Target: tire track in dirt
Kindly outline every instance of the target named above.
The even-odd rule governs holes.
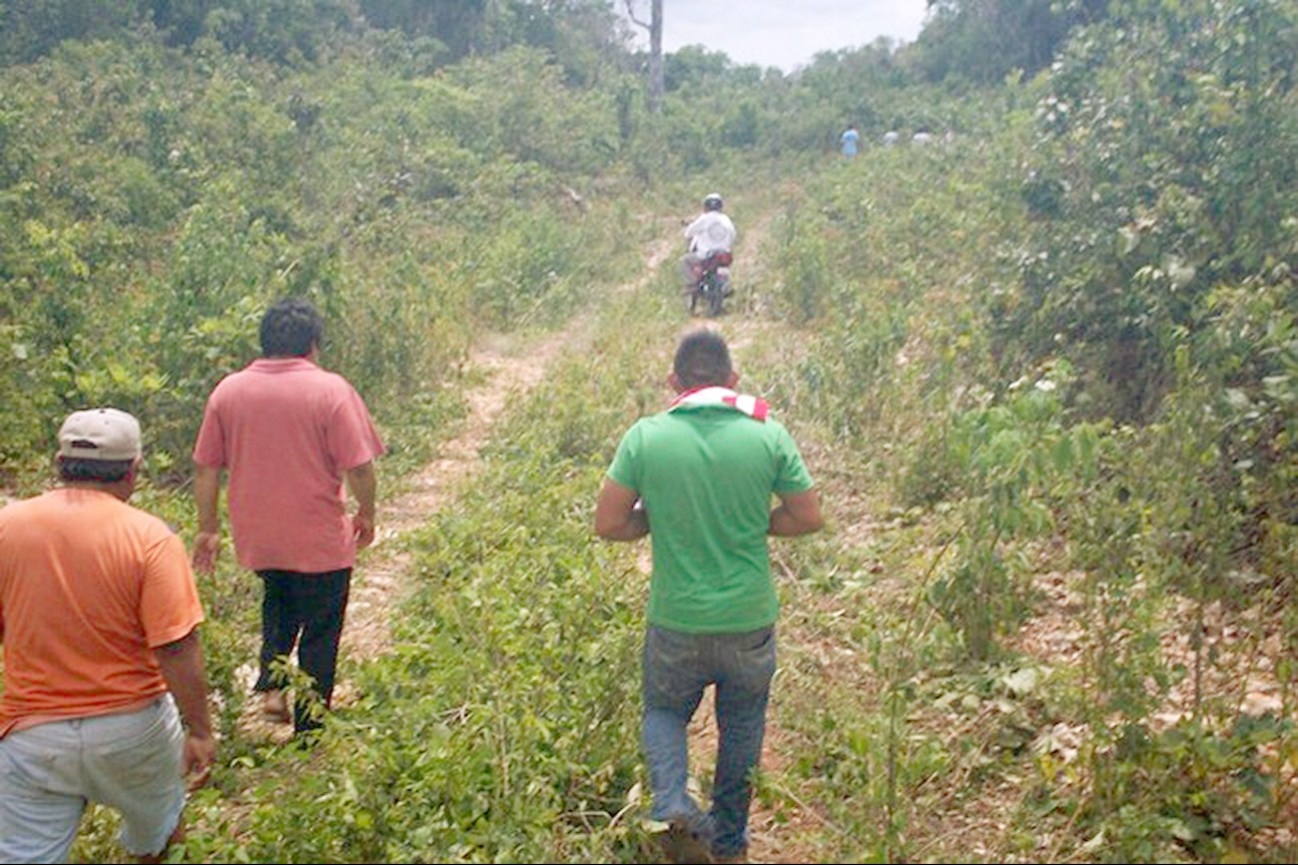
[[[541,382],[556,360],[579,345],[595,323],[594,316],[579,315],[561,330],[534,341],[524,341],[510,335],[491,335],[471,351],[466,368],[471,373],[479,373],[483,383],[466,392],[467,412],[457,435],[441,445],[439,456],[411,478],[403,479],[403,493],[379,507],[379,526],[376,541],[363,562],[363,577],[353,588],[341,650],[352,661],[366,661],[385,653],[392,645],[389,625],[394,605],[406,590],[413,554],[402,545],[406,535],[426,522],[430,515],[454,503],[457,493],[477,472],[481,452],[508,407],[515,404]],[[660,240],[648,253],[639,278],[616,288],[618,292],[631,292],[647,284],[675,246]],[[350,696],[346,687],[341,688],[339,702]]]
[[[396,498],[380,499],[375,543],[361,555],[353,582],[340,649],[340,677],[335,687],[334,706],[341,708],[353,703],[359,697],[354,683],[345,677],[345,664],[375,659],[391,649],[390,619],[408,588],[414,553],[405,546],[405,538],[438,511],[454,505],[459,490],[477,473],[481,451],[509,406],[514,405],[542,380],[559,356],[579,345],[594,323],[594,316],[578,315],[563,329],[530,341],[511,334],[488,334],[471,350],[465,367],[469,379],[483,382],[465,391],[467,410],[455,436],[439,445],[438,456],[415,474],[401,480]],[[268,723],[261,718],[259,700],[248,699],[237,725],[240,734],[255,740],[268,740],[282,744],[290,739],[292,726]],[[649,251],[638,278],[615,289],[619,292],[632,292],[647,283],[674,249],[674,243],[659,241]],[[240,669],[238,675],[249,693],[257,672],[254,662]]]
[[[577,351],[596,321],[593,316],[579,316],[564,329],[531,343],[506,335],[490,336],[471,352],[466,368],[484,382],[464,394],[469,408],[457,434],[441,446],[439,456],[411,478],[403,479],[403,492],[380,506],[378,538],[360,567],[362,577],[354,585],[341,650],[353,662],[378,657],[391,647],[390,618],[408,584],[413,553],[403,545],[405,535],[424,524],[432,513],[453,505],[459,491],[477,471],[481,449],[488,442],[504,412],[537,385],[564,351]],[[770,808],[755,799],[750,821],[750,863],[790,863],[814,861],[815,853],[797,843],[796,836],[823,829],[827,819],[813,806]],[[681,327],[681,334],[702,326],[717,328],[725,335],[736,357],[759,346],[779,325],[749,316],[761,315],[762,297],[754,291],[735,298],[732,318],[714,319],[692,318]],[[709,693],[690,725],[691,761],[695,776],[714,765],[717,743],[713,702]],[[765,249],[773,217],[767,215],[748,228],[742,241],[744,272],[759,278],[766,269]],[[789,761],[790,737],[773,723],[773,713],[769,716],[762,765],[767,774],[779,774]],[[639,278],[615,289],[625,294],[643,287],[679,247],[675,232],[667,232],[670,236],[652,248]],[[341,706],[356,698],[354,685],[340,680],[335,701]],[[644,544],[638,560],[646,576],[652,568],[649,544]],[[773,691],[773,706],[779,695]]]
[[[774,215],[768,213],[745,228],[736,250],[736,274],[740,278],[728,312],[719,319],[692,316],[679,330],[680,336],[702,327],[715,329],[725,337],[735,361],[736,370],[743,375],[745,355],[765,353],[776,333],[784,334],[784,327],[776,320],[768,318],[766,293],[757,287],[768,271],[768,246]],[[748,863],[797,863],[818,861],[818,852],[799,841],[799,837],[824,831],[831,824],[821,810],[797,799],[793,790],[781,788],[784,803],[770,806],[755,797],[750,814]],[[709,687],[689,727],[691,777],[696,780],[712,773],[718,746],[713,689]],[[792,735],[778,726],[776,708],[782,696],[778,672],[772,691],[761,761],[764,776],[777,779],[790,763],[794,744]],[[639,559],[640,568],[646,575],[652,570],[648,544]],[[782,644],[792,645],[797,636],[782,628],[780,638]]]
[[[335,687],[334,703],[339,709],[353,703],[359,697],[354,683],[345,677],[347,663],[362,663],[381,656],[391,648],[391,617],[409,585],[414,552],[405,545],[405,537],[437,512],[453,504],[459,490],[477,471],[480,453],[507,407],[535,387],[577,328],[570,326],[531,343],[498,334],[485,339],[471,352],[465,370],[483,383],[465,392],[467,410],[456,435],[439,446],[437,457],[411,477],[401,479],[399,495],[379,502],[376,541],[360,558],[352,586],[339,652],[341,676]],[[269,724],[261,719],[257,700],[248,700],[238,726],[243,734],[285,743],[293,731],[290,726]],[[239,670],[250,689],[255,673],[255,663]]]

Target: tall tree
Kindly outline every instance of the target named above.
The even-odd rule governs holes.
[[[663,0],[650,0],[650,17],[648,21],[643,20],[638,13],[638,0],[624,0],[628,16],[632,22],[648,31],[650,40],[649,79],[649,106],[651,111],[658,112],[661,108],[665,84],[664,66],[662,46],[663,20]]]
[[[360,0],[359,7],[367,22],[376,28],[400,30],[410,36],[434,37],[448,47],[452,57],[459,58],[474,52],[478,48],[489,10],[487,0]]]
[[[139,4],[131,0],[109,4],[92,0],[0,0],[0,64],[29,62],[43,56],[65,39],[85,40],[106,37],[135,21],[140,13]]]
[[[921,69],[930,80],[939,81],[953,75],[984,83],[995,83],[1017,68],[1028,77],[1049,66],[1057,49],[1075,27],[1101,19],[1107,15],[1108,0],[928,0],[928,21],[917,41]]]

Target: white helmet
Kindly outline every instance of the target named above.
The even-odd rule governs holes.
[[[704,197],[703,203],[704,209],[708,211],[719,211],[723,209],[723,201],[721,195],[717,193],[711,193]]]

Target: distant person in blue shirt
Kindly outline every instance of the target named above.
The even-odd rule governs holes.
[[[850,125],[841,135],[841,140],[842,154],[848,157],[852,157],[856,156],[858,151],[859,133],[857,129],[854,125]]]

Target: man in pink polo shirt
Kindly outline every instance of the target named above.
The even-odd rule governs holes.
[[[287,722],[291,717],[283,691],[288,682],[274,660],[289,656],[300,637],[299,666],[314,682],[314,699],[328,708],[334,683],[337,655],[356,552],[374,540],[376,479],[372,461],[384,450],[364,401],[344,378],[317,366],[324,322],[313,304],[303,298],[289,298],[271,305],[260,324],[263,357],[221,381],[209,397],[194,451],[199,530],[194,542],[193,563],[202,572],[212,571],[220,548],[219,494],[222,468],[227,471],[230,520],[238,561],[263,578],[263,642],[256,691],[264,693],[263,711],[269,719]],[[299,693],[293,717],[296,732],[313,730],[321,724],[311,699]],[[356,501],[356,511],[348,515],[346,489]]]

